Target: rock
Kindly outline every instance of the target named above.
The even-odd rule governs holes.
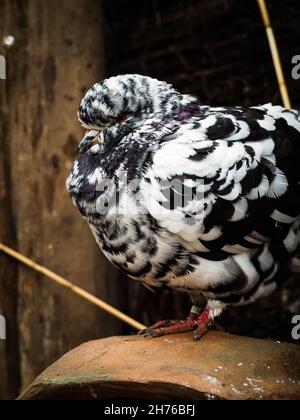
[[[29,388],[21,395],[20,400],[87,399],[136,398],[171,399],[181,399],[270,400],[300,400],[300,347],[295,345],[235,336],[218,332],[211,332],[198,342],[193,342],[191,334],[177,335],[152,339],[134,336],[126,337],[114,337],[86,343],[68,353],[39,376]]]

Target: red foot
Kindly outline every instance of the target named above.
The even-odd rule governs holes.
[[[139,332],[146,337],[152,337],[154,338],[166,335],[173,334],[182,333],[195,330],[193,336],[196,341],[200,339],[207,332],[211,321],[210,316],[210,309],[206,308],[204,312],[200,315],[193,314],[192,312],[186,320],[171,320],[161,321],[143,331]]]

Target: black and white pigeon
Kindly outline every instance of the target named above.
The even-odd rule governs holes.
[[[202,105],[196,97],[182,94],[169,84],[142,75],[122,75],[107,79],[91,88],[82,101],[79,112],[79,121],[87,132],[79,147],[79,154],[67,182],[67,188],[75,205],[88,223],[102,251],[112,264],[132,278],[151,288],[164,286],[189,294],[193,305],[190,315],[185,321],[161,321],[146,330],[144,335],[153,337],[190,330],[194,330],[194,340],[199,339],[228,305],[244,305],[270,295],[289,274],[300,267],[297,253],[299,241],[300,189],[300,112],[269,104],[247,108],[238,106],[214,108]],[[204,295],[207,302],[206,308],[201,310]]]

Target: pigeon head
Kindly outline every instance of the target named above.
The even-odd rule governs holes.
[[[146,118],[151,115],[161,113],[165,114],[171,112],[179,103],[182,97],[172,86],[168,84],[149,77],[138,75],[119,75],[121,76],[112,77],[94,85],[86,94],[81,103],[78,115],[80,121],[84,128],[96,130],[103,130],[129,120],[133,121],[137,119],[141,120]]]

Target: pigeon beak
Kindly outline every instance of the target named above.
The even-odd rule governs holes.
[[[83,139],[80,143],[78,147],[78,153],[81,154],[85,153],[89,150],[92,154],[98,153],[101,147],[101,146],[104,142],[104,136],[103,131],[97,130],[91,130],[89,131],[88,131]]]
[[[91,154],[96,154],[100,151],[101,147],[101,146],[104,142],[104,135],[102,130],[93,141],[92,144],[92,145],[89,150]]]

